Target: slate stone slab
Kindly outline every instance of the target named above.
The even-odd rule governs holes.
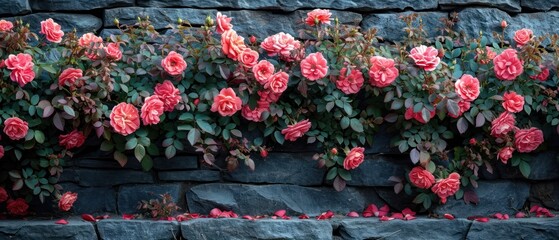
[[[129,156],[127,162],[123,168],[117,161],[113,159],[103,158],[74,158],[69,161],[74,161],[73,165],[84,168],[107,169],[128,169],[141,170],[142,168],[140,162],[133,156]]]
[[[216,16],[217,10],[201,9],[177,8],[153,8],[129,7],[127,8],[122,8],[104,9],[104,27],[114,27],[113,19],[117,18],[121,24],[133,24],[137,22],[137,17],[146,18],[148,15],[153,25],[156,29],[162,29],[171,24],[177,24],[178,19],[188,20],[193,25],[203,25],[205,20],[208,15],[212,16]]]
[[[537,153],[530,156],[529,163],[531,171],[527,179],[534,180],[548,180],[559,179],[559,171],[554,171],[551,169],[559,169],[559,160],[558,158],[559,152],[553,151],[544,151],[546,152]],[[524,179],[524,177],[521,173],[518,167],[512,167],[509,163],[508,165],[498,164],[497,167],[501,177],[507,179],[513,179],[515,178]]]
[[[22,19],[24,23],[29,23],[32,30],[37,33],[40,31],[40,22],[46,19],[51,18],[57,23],[61,25],[63,31],[66,32],[71,31],[75,28],[79,34],[83,33],[92,32],[96,32],[102,27],[102,23],[101,19],[93,15],[89,14],[58,13],[36,13],[20,17],[17,17],[17,19]],[[7,18],[10,20],[14,20],[14,18]]]
[[[200,182],[216,182],[221,180],[221,174],[219,171],[205,170],[190,170],[188,171],[162,171],[158,172],[158,176],[160,180],[165,181],[179,181]]]
[[[29,13],[31,10],[30,6],[27,0],[0,0],[0,11],[0,15],[17,15],[22,14]]]
[[[405,173],[405,168],[408,167],[411,169],[411,162],[407,156],[403,155],[396,155],[392,156],[386,155],[368,155],[363,163],[357,168],[351,171],[352,180],[348,182],[348,185],[355,186],[393,186],[395,183],[388,180],[391,176],[403,177]]]
[[[71,168],[64,168],[63,171],[58,180],[59,183],[66,182],[72,182],[77,183],[79,182],[79,178],[78,174],[75,169]]]
[[[520,0],[439,0],[440,6],[444,9],[452,9],[457,7],[480,6],[484,6],[498,8],[505,11],[510,12],[520,12],[521,10]]]
[[[313,160],[312,157],[314,153],[277,153],[273,152],[269,153],[268,157],[263,159],[259,156],[254,156],[255,167],[255,171],[251,171],[248,167],[241,163],[237,169],[232,172],[224,174],[224,179],[227,181],[247,183],[286,183],[306,186],[317,185],[321,185],[325,176],[326,168],[317,168],[317,161]]]
[[[179,223],[175,221],[164,221],[142,220],[121,220],[105,219],[107,220],[102,220],[97,223],[97,227],[99,234],[99,239],[104,240],[137,239],[164,240],[173,240],[181,238]]]
[[[412,202],[415,196],[408,195],[403,191],[397,194],[394,191],[394,187],[375,187],[375,190],[381,199],[389,205],[391,210],[401,211],[406,208],[418,210],[418,205]]]
[[[394,128],[389,125],[381,125],[378,130],[373,136],[373,144],[365,148],[365,154],[377,154],[381,153],[388,154],[398,154],[400,153],[397,147],[391,147],[391,140],[394,136],[399,135],[399,130]]]
[[[0,221],[0,239],[36,240],[38,239],[45,240],[58,240],[63,239],[86,240],[97,240],[97,236],[94,227],[91,223],[79,220],[73,220],[68,220],[69,224],[65,225],[55,224],[55,220],[4,220]]]
[[[78,185],[69,183],[62,183],[63,191],[69,191],[73,192],[78,193],[78,198],[74,204],[72,210],[73,213],[78,214],[86,213],[91,214],[112,212],[116,212],[117,208],[117,193],[114,188],[108,187],[79,187]]]
[[[437,206],[434,210],[435,213],[440,214],[450,213],[458,217],[465,217],[478,215],[487,216],[497,213],[506,213],[513,216],[516,212],[515,209],[521,209],[529,196],[530,186],[527,182],[498,180],[499,181],[479,181],[479,187],[475,191],[479,198],[479,203],[476,205],[464,203],[463,199],[457,200],[452,197],[448,199],[446,204]]]
[[[521,0],[521,4],[522,8],[526,8],[536,10],[548,11],[554,8],[558,8],[559,6],[559,0]]]
[[[206,240],[210,239],[215,240],[230,240],[253,239],[271,240],[278,239],[306,239],[321,240],[332,239],[332,227],[328,221],[306,220],[279,220],[265,219],[254,221],[239,219],[197,219],[181,223],[181,231],[184,238],[191,240]]]
[[[160,195],[167,193],[171,195],[176,203],[184,210],[182,203],[184,202],[182,188],[181,184],[176,183],[172,184],[141,184],[135,185],[123,186],[119,189],[118,196],[118,209],[119,213],[124,214],[124,213],[129,214],[134,213],[138,211],[137,207],[139,202],[142,200],[161,199]]]
[[[36,11],[84,11],[102,8],[108,8],[128,6],[133,6],[135,2],[134,0],[97,0],[93,1],[89,0],[74,0],[70,1],[66,0],[29,0],[32,9]]]
[[[77,169],[76,171],[79,178],[79,185],[89,187],[110,186],[114,186],[123,184],[142,183],[153,183],[153,177],[150,172],[127,170],[121,170],[101,169],[97,170],[93,169]]]
[[[550,182],[539,182],[532,185],[530,192],[530,202],[550,209],[559,210],[559,181],[552,181]]]
[[[492,220],[485,223],[477,222],[473,222],[468,232],[467,239],[536,239],[540,240],[555,239],[559,236],[559,218],[527,218],[525,219],[511,219],[504,221]]]
[[[472,222],[464,219],[456,219],[452,221],[437,219],[420,218],[410,221],[397,220],[382,222],[375,218],[359,218],[357,219],[344,219],[340,221],[340,226],[338,229],[342,239],[392,239],[396,240],[403,239],[429,239],[436,240],[459,239],[464,239]]]
[[[407,25],[398,17],[414,13],[413,12],[409,12],[395,13],[378,13],[366,15],[361,24],[362,30],[368,30],[375,27],[378,31],[376,35],[385,38],[383,39],[391,42],[404,40],[405,33],[404,29]],[[449,14],[442,12],[421,12],[420,15],[425,26],[428,36],[433,37],[441,34],[437,31],[442,25],[441,18],[446,18]]]
[[[199,160],[198,161],[198,156],[175,156],[174,158],[168,159],[164,157],[158,157],[153,159],[154,164],[153,168],[157,170],[174,170],[193,169],[197,169]]]
[[[254,185],[215,183],[210,183],[192,187],[186,194],[188,207],[191,212],[206,214],[215,207],[226,210],[232,210],[241,215],[252,215],[271,214],[280,209],[286,209],[289,215],[297,216],[304,213],[310,216],[315,216],[325,211],[330,210],[335,212],[346,213],[350,211],[360,211],[364,209],[366,205],[372,203],[383,205],[383,203],[373,189],[348,187],[341,192],[337,192],[333,189],[324,187],[320,188],[313,188],[290,185],[279,184],[275,185]]]

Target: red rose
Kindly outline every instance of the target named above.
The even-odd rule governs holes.
[[[426,71],[432,71],[436,69],[440,62],[440,58],[438,56],[438,51],[436,48],[424,46],[425,45],[421,45],[421,46],[413,48],[410,52],[410,56],[415,62],[415,64]]]
[[[161,84],[157,84],[154,91],[154,94],[157,95],[160,100],[163,101],[164,105],[164,111],[165,111],[169,112],[174,110],[175,106],[179,103],[181,99],[180,92],[173,84],[173,83],[168,80],[166,80]]]
[[[275,70],[273,64],[266,60],[260,60],[256,65],[252,67],[253,74],[256,80],[263,86],[268,82],[269,78],[273,75]]]
[[[418,187],[423,189],[427,189],[431,187],[435,182],[435,180],[433,174],[422,167],[418,166],[416,166],[410,171],[409,176],[410,182],[414,185]]]
[[[521,29],[515,32],[514,39],[514,40],[517,44],[518,47],[521,47],[530,41],[533,35],[533,34],[532,30],[524,28],[525,29]]]
[[[309,54],[306,58],[301,61],[300,66],[302,75],[311,81],[315,81],[324,77],[327,75],[328,69],[327,61],[320,52],[316,52],[318,53],[313,53]]]
[[[371,67],[369,69],[369,82],[372,86],[382,88],[386,87],[392,84],[399,75],[399,71],[395,66],[394,60],[378,56],[374,56],[370,58]]]
[[[41,28],[40,33],[44,34],[45,35],[47,40],[54,43],[60,43],[64,34],[64,33],[61,29],[60,25],[54,22],[52,18],[50,18],[43,21],[41,21]]]
[[[97,47],[101,46],[102,47],[103,40],[102,38],[97,36],[93,33],[86,33],[81,36],[78,41],[78,45],[84,48],[88,48],[91,47],[92,44],[98,45]]]
[[[281,93],[275,93],[272,91],[268,89],[266,90],[262,90],[258,91],[258,95],[260,96],[260,101],[266,102],[269,103],[277,102],[279,99],[281,95]]]
[[[514,115],[508,112],[504,112],[496,118],[491,122],[491,136],[496,137],[501,137],[511,131],[515,128],[515,120]]]
[[[336,87],[346,94],[353,94],[359,92],[360,88],[363,86],[364,80],[363,76],[360,70],[353,68],[355,69],[350,69],[350,72],[351,73],[347,74],[347,68],[345,67],[340,70],[340,74],[336,82]]]
[[[330,24],[330,18],[332,14],[329,10],[317,9],[307,13],[307,17],[305,21],[306,24],[311,27],[316,25],[317,24]]]
[[[530,78],[539,80],[540,81],[546,81],[549,76],[550,72],[551,71],[547,68],[541,65],[539,66],[541,71],[537,75],[531,76],[530,77]]]
[[[357,168],[364,160],[365,155],[364,154],[364,150],[366,150],[362,147],[355,147],[350,150],[350,151],[346,156],[343,163],[344,169],[349,170]]]
[[[487,45],[485,48],[485,51],[481,49],[476,49],[476,54],[475,59],[476,59],[482,64],[487,64],[496,57],[497,54],[489,47]]]
[[[521,60],[517,58],[516,50],[512,49],[505,49],[502,53],[498,55],[493,59],[494,67],[494,71],[497,78],[501,80],[507,80],[511,81],[520,75],[523,71],[523,64]]]
[[[0,203],[2,203],[6,201],[6,199],[7,201],[9,197],[7,191],[2,187],[0,187]]]
[[[13,26],[12,22],[4,20],[0,20],[0,31],[3,31],[4,32],[12,30]]]
[[[160,122],[160,116],[163,114],[164,110],[164,104],[159,98],[157,95],[152,95],[154,96],[147,97],[144,102],[144,104],[141,109],[141,117],[144,124],[145,125],[147,125],[156,124]]]
[[[232,88],[225,88],[220,91],[220,93],[214,97],[214,101],[211,107],[211,112],[218,112],[222,116],[231,116],[241,109],[242,101],[236,94]]]
[[[517,113],[523,110],[524,103],[524,97],[520,95],[513,91],[511,91],[507,93],[504,93],[503,97],[503,101],[502,105],[505,110],[510,112],[513,113]]]
[[[124,136],[128,135],[135,132],[140,126],[139,114],[137,108],[133,105],[128,103],[122,102],[115,106],[112,110],[110,114],[110,124],[116,132]]]
[[[464,74],[461,78],[456,81],[455,86],[455,90],[458,95],[464,100],[469,102],[473,101],[479,96],[480,90],[480,84],[478,79],[468,74]]]
[[[169,74],[175,76],[175,75],[179,75],[183,73],[187,66],[187,64],[181,55],[175,52],[176,51],[171,51],[163,60],[162,58],[161,64],[165,71]]]
[[[69,68],[67,69],[66,69],[60,74],[58,84],[59,82],[59,86],[64,86],[68,85],[70,86],[75,84],[76,80],[83,77],[83,71],[80,69],[73,68]]]
[[[505,147],[501,149],[500,149],[498,153],[498,159],[502,161],[503,164],[507,164],[508,160],[511,158],[514,151],[514,148],[510,147]]]
[[[458,118],[463,115],[462,114],[470,109],[471,105],[471,103],[467,101],[462,100],[458,102],[459,110],[457,114],[458,115],[455,115],[449,112],[448,115],[453,118]]]
[[[78,193],[66,192],[61,197],[58,204],[59,209],[63,211],[69,211],[72,207],[74,203],[77,199],[78,197]]]
[[[311,127],[312,126],[308,119],[306,119],[292,125],[288,125],[287,128],[283,129],[281,132],[284,136],[285,140],[292,141],[294,141],[303,136]]]
[[[28,68],[30,69],[18,70],[13,70],[10,75],[10,79],[14,82],[18,83],[19,86],[22,87],[33,80],[35,77],[35,73],[32,68]]]
[[[517,130],[515,134],[515,148],[516,148],[518,152],[524,153],[531,152],[538,148],[541,143],[543,143],[543,133],[540,129],[533,127],[529,129],[525,129]]]
[[[10,54],[8,57],[5,61],[6,68],[10,70],[19,70],[32,69],[34,65],[32,56],[26,53],[20,53],[16,55]]]
[[[270,77],[266,84],[265,83],[264,88],[269,90],[274,93],[279,94],[283,93],[287,88],[288,84],[289,76],[286,72],[280,71]]]
[[[6,207],[7,210],[10,215],[15,216],[23,216],[27,215],[27,211],[29,206],[25,200],[21,198],[19,198],[15,200],[8,200]]]
[[[459,190],[460,186],[460,175],[457,173],[451,173],[448,178],[444,179],[439,179],[434,185],[431,189],[431,190],[441,198],[441,201],[444,205],[446,202],[448,197],[453,195]]]
[[[1,145],[0,146],[0,159],[2,159],[5,153],[4,147]]]
[[[109,43],[104,49],[106,54],[108,58],[112,60],[117,61],[121,60],[122,56],[122,51],[120,50],[119,43]]]
[[[239,55],[238,57],[238,61],[242,63],[245,66],[250,68],[256,65],[258,62],[259,55],[258,52],[253,50],[249,48],[245,48]]]
[[[242,109],[241,114],[244,118],[250,121],[256,122],[260,122],[263,121],[262,114],[266,109],[258,107],[256,107],[253,109],[251,109],[249,105],[245,105]]]
[[[240,36],[233,30],[226,30],[221,36],[221,41],[222,51],[227,57],[231,59],[236,60],[238,59],[238,57],[241,53],[246,47],[244,43],[244,38]]]
[[[19,140],[23,138],[27,135],[28,129],[28,123],[17,117],[13,117],[6,119],[4,123],[4,132],[10,139],[15,140]]]
[[[435,116],[435,111],[433,108],[433,111],[430,111],[430,115],[428,120],[426,122],[423,118],[422,115],[422,111],[416,112],[415,113],[412,107],[411,107],[407,109],[404,116],[406,120],[414,119],[419,122],[424,124],[426,123]]]
[[[233,25],[230,23],[232,19],[233,18],[230,18],[225,15],[221,14],[221,12],[218,12],[217,15],[216,19],[217,21],[216,32],[219,34],[221,34],[226,31],[232,29]]]
[[[297,57],[292,56],[292,51],[298,50],[301,46],[299,41],[295,40],[290,34],[281,32],[280,33],[270,36],[264,39],[260,46],[268,53],[268,56],[272,56],[279,55],[281,59],[289,62],[293,61],[297,59]]]
[[[76,130],[73,130],[73,131],[67,134],[59,136],[59,145],[64,147],[66,149],[78,148],[79,147],[85,142],[85,138],[84,134],[80,131]]]

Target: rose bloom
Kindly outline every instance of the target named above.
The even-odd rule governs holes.
[[[512,155],[514,151],[514,148],[510,147],[505,147],[501,149],[500,149],[498,153],[497,157],[503,164],[507,164],[509,159],[512,158]]]
[[[435,181],[434,177],[432,173],[419,166],[415,166],[410,172],[409,175],[410,182],[414,185],[419,188],[426,189],[430,188],[435,182]]]
[[[179,90],[173,85],[173,83],[168,80],[166,80],[161,84],[157,84],[154,91],[154,94],[158,96],[158,97],[164,104],[164,111],[165,111],[169,112],[174,110],[175,106],[180,102],[181,98]]]
[[[508,80],[512,81],[517,77],[523,72],[523,64],[521,60],[517,58],[516,50],[512,49],[507,49],[493,59],[495,76],[501,80]]]
[[[4,157],[5,151],[3,146],[1,144],[0,146],[0,159]]]
[[[530,76],[530,78],[535,79],[541,81],[546,81],[549,76],[550,72],[551,71],[547,68],[541,65],[540,66],[540,73],[536,74],[538,75]]]
[[[6,201],[6,199],[7,201],[9,197],[7,191],[2,187],[0,187],[0,203],[2,203]]]
[[[77,148],[83,145],[85,141],[85,137],[83,133],[82,132],[77,130],[73,130],[73,131],[67,134],[60,135],[59,138],[59,145],[67,149]]]
[[[330,18],[332,14],[329,10],[317,9],[307,13],[307,17],[305,21],[308,26],[314,26],[317,24],[330,24]]]
[[[529,129],[525,129],[517,130],[515,134],[515,148],[516,148],[518,152],[525,153],[531,152],[538,148],[540,144],[544,141],[543,137],[543,133],[540,129],[533,127]]]
[[[238,57],[241,53],[246,47],[244,43],[244,38],[240,36],[233,30],[226,30],[221,36],[221,41],[222,51],[227,57],[231,59],[236,60],[238,59]]]
[[[459,189],[460,187],[460,174],[454,172],[450,174],[448,178],[444,179],[439,179],[431,189],[434,193],[438,195],[441,200],[442,203],[445,204],[447,200],[447,197],[454,195]]]
[[[28,54],[24,53],[20,53],[16,55],[10,54],[8,57],[4,62],[4,65],[5,63],[7,69],[12,70],[21,70],[32,69],[34,65],[32,56]]]
[[[245,66],[250,68],[256,65],[258,61],[259,56],[258,52],[255,51],[249,48],[245,48],[239,55],[238,57],[238,61],[242,63]]]
[[[496,57],[497,54],[493,51],[490,47],[486,46],[485,51],[478,48],[476,51],[477,53],[475,58],[482,64],[487,64]]]
[[[103,43],[103,39],[102,38],[97,36],[93,33],[86,33],[81,36],[78,41],[78,45],[84,48],[88,48],[91,47],[92,43],[96,44],[101,43]]]
[[[346,156],[343,163],[344,169],[349,170],[357,168],[364,160],[365,155],[364,154],[365,149],[362,147],[355,147],[350,150],[350,151]]]
[[[356,69],[350,69],[350,73],[348,75],[347,72],[347,68],[345,67],[340,70],[340,74],[336,82],[336,87],[346,94],[353,94],[359,92],[360,88],[363,86],[364,80],[363,76],[360,70]]]
[[[421,45],[421,46],[413,48],[410,52],[410,56],[415,62],[415,64],[426,71],[432,71],[436,69],[440,62],[440,58],[438,56],[438,51],[436,48],[424,46],[425,45]]]
[[[164,105],[163,101],[161,101],[157,95],[152,95],[154,96],[147,97],[144,102],[144,104],[141,109],[141,114],[142,122],[146,125],[156,124],[160,122],[160,116],[163,114],[164,110]]]
[[[462,100],[458,102],[459,110],[457,115],[455,115],[449,112],[448,115],[453,118],[457,118],[461,116],[462,116],[462,114],[470,109],[471,105],[471,103],[467,101]]]
[[[514,39],[514,40],[517,44],[518,47],[521,47],[530,41],[533,35],[533,34],[532,30],[524,28],[515,32]]]
[[[187,66],[187,64],[181,55],[175,52],[176,51],[172,51],[161,61],[161,65],[168,74],[175,76],[175,75],[179,75],[183,73]]]
[[[306,119],[291,125],[289,125],[284,129],[280,132],[284,135],[285,140],[290,141],[295,141],[299,138],[303,136],[311,127],[312,126],[308,119]]]
[[[372,86],[381,88],[386,87],[393,83],[399,75],[398,69],[395,66],[394,60],[378,56],[374,56],[370,58],[371,67],[369,69],[369,77],[370,77],[369,81]]]
[[[54,43],[60,43],[64,34],[64,33],[61,29],[60,25],[54,22],[52,18],[50,18],[43,21],[41,21],[41,28],[40,33],[44,34],[45,35],[47,40]]]
[[[462,77],[455,82],[455,90],[458,95],[465,101],[473,101],[479,96],[480,92],[480,84],[478,79],[468,74],[464,74]]]
[[[281,59],[288,61],[292,61],[296,59],[291,57],[291,51],[297,50],[301,47],[300,42],[296,40],[289,34],[281,32],[280,33],[267,37],[260,45],[263,49],[267,51],[268,56],[274,56],[279,55]]]
[[[23,216],[27,215],[28,205],[26,201],[22,198],[19,198],[15,200],[8,200],[6,207],[8,213],[13,216]]]
[[[286,72],[280,71],[270,77],[268,81],[264,86],[265,89],[268,89],[274,93],[280,94],[284,92],[287,88],[288,84],[289,76]]]
[[[110,124],[116,132],[124,136],[128,135],[135,132],[140,127],[140,123],[139,116],[137,108],[133,105],[128,103],[122,102],[115,106],[112,110],[110,114]]]
[[[262,112],[266,110],[266,109],[258,107],[257,107],[254,109],[250,109],[250,106],[248,105],[244,105],[242,109],[241,114],[244,118],[250,121],[256,122],[260,122],[263,121],[262,116]]]
[[[219,34],[221,34],[228,30],[232,29],[233,25],[230,23],[232,19],[233,18],[226,17],[228,16],[222,14],[219,12],[217,13],[216,22],[217,22],[216,31]]]
[[[117,61],[121,60],[122,56],[122,51],[120,50],[119,43],[109,43],[104,49],[107,57],[112,60]]]
[[[83,76],[83,71],[80,69],[73,68],[69,68],[67,69],[66,69],[60,74],[58,84],[60,85],[58,86],[74,85],[77,79],[82,78]]]
[[[35,73],[32,68],[28,68],[30,69],[18,70],[13,70],[10,74],[10,79],[14,82],[18,83],[20,87],[22,87],[26,85],[28,83],[32,81],[35,77]]]
[[[491,136],[496,137],[501,137],[506,134],[513,130],[514,130],[516,122],[513,114],[510,113],[505,111],[498,116],[500,117],[495,118],[491,123]]]
[[[69,192],[65,192],[61,197],[58,203],[58,206],[61,211],[69,211],[72,207],[74,203],[77,199],[78,198],[78,194],[77,193]]]
[[[218,112],[222,116],[231,116],[241,109],[242,104],[242,100],[238,97],[232,88],[225,88],[220,91],[220,93],[214,97],[214,101],[211,107],[211,112]]]
[[[419,122],[424,124],[428,122],[423,119],[421,111],[417,112],[414,112],[413,107],[406,109],[405,115],[404,116],[406,120],[414,119]],[[430,116],[429,120],[433,118],[435,115],[435,110],[431,111],[430,112]]]
[[[4,122],[4,127],[3,131],[10,139],[14,140],[18,140],[24,138],[27,134],[29,128],[28,127],[28,123],[25,121],[17,117],[13,117],[6,119]]]
[[[252,67],[253,74],[256,80],[263,86],[267,83],[269,78],[274,74],[275,69],[273,64],[266,60],[260,60],[256,65]]]
[[[278,101],[280,96],[281,96],[281,93],[275,93],[272,91],[268,89],[266,90],[262,90],[258,91],[258,95],[260,96],[260,100],[263,101],[270,103],[276,102]]]
[[[12,22],[4,20],[0,20],[0,31],[4,31],[4,32],[12,30],[13,26]]]
[[[510,112],[515,113],[519,112],[523,110],[524,102],[524,97],[520,95],[513,91],[511,91],[507,93],[504,93],[503,97],[503,101],[502,105],[505,110]]]
[[[326,76],[328,69],[327,61],[320,52],[309,54],[306,58],[301,61],[300,66],[302,75],[308,79],[314,81],[322,78]]]

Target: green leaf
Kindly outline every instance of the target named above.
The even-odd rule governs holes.
[[[350,172],[344,169],[340,168],[338,168],[338,175],[343,179],[347,181],[351,181],[352,180]]]
[[[426,169],[427,170],[431,173],[435,173],[434,172],[436,169],[436,164],[432,161],[431,161],[427,164]]]
[[[528,178],[530,174],[531,170],[531,168],[528,162],[524,161],[521,161],[519,165],[519,167],[520,171],[525,178]]]
[[[201,135],[199,130],[195,128],[192,128],[188,133],[187,138],[191,146],[194,146],[199,139],[200,139],[200,135]]]
[[[68,105],[64,105],[63,108],[65,112],[69,115],[73,117],[75,117],[75,113],[73,109],[69,106]]]
[[[359,119],[354,118],[350,120],[350,125],[351,127],[354,131],[359,133],[364,131],[363,126],[359,120]]]
[[[196,120],[197,125],[201,128],[201,130],[207,133],[214,135],[215,133],[213,127],[207,122],[203,120],[199,119]]]
[[[42,68],[42,69],[50,73],[54,74],[58,73],[57,72],[53,66],[49,65],[44,65],[40,67]]]
[[[345,116],[341,119],[340,124],[340,126],[343,130],[344,129],[348,128],[350,123],[350,119],[346,116]]]
[[[137,138],[132,138],[130,139],[126,142],[125,147],[126,150],[130,150],[136,148],[136,147],[138,143],[138,142]]]
[[[338,168],[336,167],[334,167],[330,169],[327,174],[327,180],[331,180],[335,178],[336,177],[338,173]]]
[[[121,153],[123,152],[115,151],[113,155],[114,159],[119,163],[121,167],[124,167],[126,164],[128,160],[128,158],[125,154]]]
[[[145,147],[141,145],[138,145],[135,147],[134,154],[137,160],[141,162],[145,155],[146,154]]]
[[[105,151],[112,151],[114,147],[114,145],[108,141],[104,141],[101,143],[100,150]]]
[[[43,132],[39,130],[35,130],[34,134],[35,140],[39,143],[43,144],[45,140],[45,136]]]
[[[351,115],[353,111],[352,107],[349,103],[345,102],[344,103],[343,108],[347,115]]]
[[[171,145],[172,146],[167,147],[165,150],[165,155],[167,159],[169,159],[175,156],[176,154],[176,149],[175,147]]]
[[[285,140],[283,134],[279,131],[275,131],[274,133],[274,137],[277,142],[281,144],[283,144]]]
[[[148,171],[152,169],[153,165],[153,161],[151,157],[148,155],[144,155],[146,156],[142,159],[141,164],[142,168],[144,171]]]

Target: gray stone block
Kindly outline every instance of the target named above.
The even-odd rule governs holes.
[[[108,187],[80,187],[74,184],[69,183],[61,184],[63,188],[63,192],[69,191],[74,192],[78,194],[78,198],[74,204],[71,211],[76,214],[82,214],[84,213],[91,214],[112,212],[116,212],[117,208],[116,204],[117,200],[117,195],[116,191],[112,188]]]
[[[537,204],[544,207],[556,210],[559,210],[559,181],[552,181],[550,182],[542,182],[534,183],[530,190],[530,203]]]
[[[348,181],[348,185],[355,186],[393,186],[395,183],[388,180],[391,176],[402,177],[404,176],[406,167],[412,168],[411,163],[408,156],[402,155],[396,155],[392,156],[388,155],[368,155],[363,163],[357,168],[351,171],[352,180]]]
[[[522,8],[526,8],[535,10],[548,11],[552,9],[557,8],[559,7],[559,0],[521,0],[521,4]]]
[[[205,170],[191,170],[187,171],[162,171],[158,172],[159,179],[163,181],[174,181],[203,182],[216,182],[221,180],[221,174],[219,171]]]
[[[138,171],[128,170],[119,170],[103,169],[99,170],[91,169],[76,169],[79,179],[79,185],[84,186],[90,187],[109,186],[115,186],[123,184],[142,183],[153,183],[153,175],[149,172]]]
[[[72,159],[74,166],[85,168],[106,169],[128,169],[141,170],[142,168],[140,162],[136,160],[135,156],[129,156],[127,162],[123,168],[116,160],[107,158],[76,158]]]
[[[119,213],[124,214],[129,214],[138,212],[137,206],[141,200],[161,199],[160,195],[167,193],[173,197],[173,201],[178,204],[181,209],[185,209],[181,206],[184,201],[183,195],[182,188],[181,184],[175,183],[177,184],[143,184],[124,186],[121,187],[118,193],[118,209]]]
[[[332,239],[332,227],[330,223],[326,221],[306,220],[281,220],[263,219],[254,221],[239,219],[197,219],[181,223],[181,231],[184,238],[191,240],[208,240],[206,239],[218,240],[265,239],[271,240],[274,239],[306,239],[321,240]]]
[[[377,35],[388,41],[401,41],[406,34],[404,30],[406,24],[398,17],[414,13],[412,12],[404,12],[400,13],[378,13],[366,15],[361,24],[362,30],[368,30],[375,27],[378,30]],[[434,37],[441,34],[437,30],[442,27],[441,17],[442,18],[448,17],[448,14],[443,12],[420,12],[420,16],[422,19],[429,37]]]
[[[80,33],[94,32],[98,31],[102,26],[102,20],[93,15],[89,14],[58,13],[34,13],[26,16],[16,17],[18,19],[22,19],[24,23],[29,23],[32,30],[37,33],[40,31],[40,22],[46,19],[51,18],[57,23],[61,25],[63,31],[66,32],[73,31],[74,27],[80,35]],[[8,20],[14,20],[14,18],[8,18]]]
[[[79,181],[79,177],[75,169],[71,168],[64,168],[63,171],[58,180],[59,183],[67,182],[71,182],[78,183]]]
[[[91,223],[80,220],[72,220],[68,220],[69,224],[63,225],[55,224],[55,220],[4,220],[0,221],[0,239],[36,240],[38,239],[45,240],[73,239],[78,240],[97,240],[97,236],[93,224]]]
[[[544,152],[536,153],[530,155],[529,164],[531,169],[530,174],[527,179],[534,180],[548,180],[559,179],[559,171],[553,171],[549,169],[559,169],[559,152],[553,151],[546,151]],[[524,177],[521,173],[518,167],[512,167],[509,163],[508,165],[498,164],[497,169],[499,172],[501,177],[507,179],[512,179],[516,178],[520,179],[524,179]]]
[[[176,8],[153,8],[130,7],[126,8],[122,8],[104,9],[104,27],[113,27],[116,25],[112,22],[115,18],[119,19],[120,24],[133,24],[137,22],[137,17],[145,18],[145,17],[149,16],[152,23],[156,29],[161,29],[166,28],[167,25],[172,24],[176,25],[179,18],[189,21],[192,25],[203,25],[205,20],[208,15],[215,16],[217,12],[216,10],[202,9]]]
[[[556,239],[559,235],[559,218],[523,218],[521,219],[511,219],[504,221],[492,220],[485,223],[474,221],[469,230],[466,239],[489,239],[493,238],[504,239],[539,239],[537,240]]]
[[[74,0],[70,1],[66,0],[29,0],[32,9],[36,11],[84,11],[102,8],[108,8],[128,6],[133,6],[135,2],[134,0],[97,0],[93,1],[89,0]]]
[[[484,6],[498,8],[505,11],[510,12],[521,12],[521,7],[520,0],[439,0],[439,5],[444,9],[451,9],[460,7],[477,6]]]
[[[30,6],[27,0],[0,0],[0,11],[0,15],[17,15],[22,14],[29,13],[31,10]]]
[[[168,159],[164,157],[157,157],[153,159],[153,164],[154,162],[153,168],[157,170],[176,170],[193,169],[197,169],[199,160],[198,161],[198,156],[175,156],[174,158]]]
[[[164,221],[142,220],[121,220],[105,219],[107,220],[102,220],[97,223],[97,227],[99,234],[99,239],[106,240],[136,239],[165,240],[172,240],[181,238],[179,223],[175,221]]]

